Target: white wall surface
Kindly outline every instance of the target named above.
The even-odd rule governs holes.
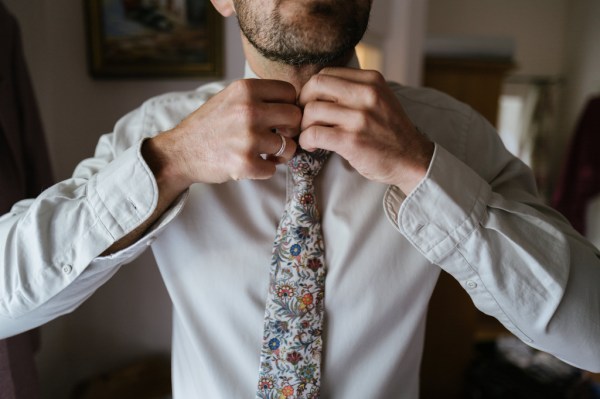
[[[364,39],[367,43],[376,45],[382,51],[383,59],[383,71],[387,79],[413,86],[420,85],[422,78],[422,55],[427,23],[427,0],[374,0],[369,27]]]
[[[117,119],[149,97],[168,91],[193,89],[203,82],[196,80],[92,80],[87,72],[83,1],[61,0],[3,0],[18,19],[22,29],[25,51],[41,111],[57,180],[67,178],[80,160],[92,155],[99,135],[111,131]],[[97,373],[119,366],[146,354],[169,353],[171,324],[170,303],[151,254],[147,253],[139,259],[123,268],[89,300],[73,313],[53,321],[42,328],[42,347],[37,359],[42,382],[43,397],[47,399],[67,399],[74,384]],[[385,71],[395,80],[412,84],[418,83],[420,72],[420,51],[424,26],[426,0],[377,0],[374,6],[369,42],[383,49],[386,57]],[[241,77],[243,70],[243,56],[236,21],[230,17],[225,26],[225,79]]]

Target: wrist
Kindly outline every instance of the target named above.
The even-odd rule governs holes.
[[[427,139],[425,139],[416,149],[412,151],[409,162],[404,162],[401,168],[401,172],[398,179],[393,184],[399,188],[407,195],[414,190],[425,177],[429,168],[435,148],[435,144]]]
[[[180,167],[181,157],[178,153],[177,147],[173,145],[168,132],[166,132],[145,140],[142,144],[141,153],[145,161],[154,175],[157,184],[161,192],[169,192],[176,196],[188,188],[192,183],[182,172]]]

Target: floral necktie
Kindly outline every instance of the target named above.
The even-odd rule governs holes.
[[[319,214],[314,195],[313,180],[329,155],[328,151],[318,150],[312,153],[300,151],[287,163],[294,183],[293,192],[287,203],[277,231],[271,264],[270,286],[266,306],[264,332],[257,393],[256,397],[261,399],[282,398],[298,399],[303,398],[319,398],[321,367],[322,331],[324,312],[324,289],[325,281],[324,248]]]

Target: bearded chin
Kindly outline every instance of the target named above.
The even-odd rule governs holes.
[[[364,32],[359,34],[354,31],[354,35],[345,35],[339,40],[332,44],[326,45],[318,45],[319,41],[313,39],[302,33],[293,33],[289,31],[283,31],[270,37],[270,41],[266,44],[257,41],[251,36],[245,36],[248,40],[257,51],[264,57],[270,60],[285,64],[294,66],[311,65],[318,65],[323,66],[332,65],[349,54],[360,40]]]
[[[242,32],[250,44],[265,58],[277,62],[293,66],[312,65],[326,66],[334,65],[351,53],[362,37],[368,24],[368,12],[361,18],[355,17],[341,21],[330,20],[317,26],[313,29],[307,29],[301,21],[283,21],[277,13],[264,20],[262,24],[252,21],[252,23],[246,23],[239,21]]]

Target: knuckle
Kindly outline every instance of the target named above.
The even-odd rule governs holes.
[[[238,173],[243,176],[247,176],[248,174],[252,174],[252,170],[254,169],[253,159],[247,153],[242,155],[238,158],[237,167]]]
[[[378,87],[370,85],[363,86],[362,94],[363,100],[367,107],[372,108],[377,106],[379,102],[380,95]]]
[[[315,146],[318,144],[320,133],[320,126],[316,125],[317,126],[312,126],[308,131],[308,137],[307,135],[308,142],[311,146]]]
[[[303,112],[302,111],[299,107],[295,106],[294,106],[291,112],[292,113],[291,118],[293,118],[294,123],[298,123],[302,120],[303,116]]]
[[[235,108],[235,113],[238,117],[241,123],[246,126],[253,126],[259,119],[259,111],[256,106],[248,103],[238,104]]]
[[[365,138],[362,134],[356,133],[348,135],[347,144],[349,147],[354,148],[364,148],[365,142]]]
[[[371,78],[373,83],[379,84],[383,84],[385,83],[385,79],[381,73],[382,72],[376,71],[369,71],[370,75],[370,79]]]
[[[288,160],[292,158],[295,153],[297,149],[297,145],[295,141],[294,140],[290,140],[287,145],[286,150],[283,156],[286,160]]]
[[[253,79],[242,79],[231,83],[233,100],[239,102],[248,104],[253,102],[255,96],[254,94],[256,90],[256,82],[253,81]]]
[[[360,110],[354,113],[354,122],[355,130],[360,131],[364,130],[368,127],[369,123],[369,116],[368,112]]]
[[[378,71],[374,70],[367,70],[366,73],[369,81],[379,85],[379,84],[383,84],[385,83],[385,79],[382,74]]]
[[[241,79],[232,83],[231,85],[234,91],[239,95],[247,95],[251,94],[252,90],[253,84],[252,80],[248,79]]]
[[[304,114],[313,114],[317,112],[317,109],[319,105],[319,102],[314,101],[306,104],[304,108]]]
[[[313,82],[312,84],[318,87],[325,83],[323,82],[326,78],[326,75],[325,75],[321,73],[311,76],[313,77],[309,80]]]
[[[297,93],[295,88],[294,85],[288,82],[283,81],[281,82],[284,88],[285,92],[284,94],[288,96],[291,100],[295,100],[297,96]]]

